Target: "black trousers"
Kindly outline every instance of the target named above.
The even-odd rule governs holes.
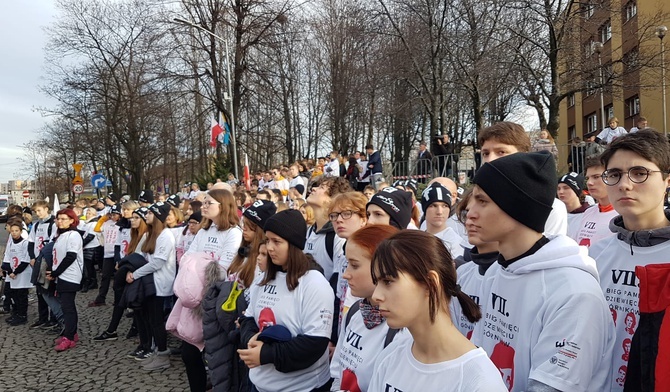
[[[102,274],[100,286],[98,295],[95,300],[96,303],[105,303],[107,294],[109,290],[110,283],[114,275],[115,269],[115,264],[113,256],[112,258],[103,258]]]
[[[195,346],[183,341],[181,348],[181,356],[184,363],[188,379],[190,390],[192,392],[206,392],[207,374],[203,358],[203,353]]]
[[[27,317],[28,299],[28,288],[16,288],[18,289],[11,288],[11,282],[5,282],[5,296],[10,298],[10,300],[14,305],[13,314],[17,316],[25,318]]]
[[[165,322],[163,314],[163,309],[165,297],[158,296],[154,296],[145,299],[140,310],[134,313],[139,313],[140,320],[144,325],[148,334],[150,335],[147,340],[151,345],[151,339],[152,337],[158,350],[159,351],[163,352],[167,350],[167,333],[165,327]],[[138,333],[140,333],[140,326],[138,323]]]
[[[74,340],[74,336],[77,331],[78,325],[78,315],[75,303],[76,291],[67,291],[65,292],[58,292],[57,294],[62,308],[64,321],[64,331],[63,336],[70,340]]]
[[[83,249],[84,261],[84,285],[95,284],[97,283],[97,279],[95,267],[96,260],[95,260],[97,248]]]
[[[120,301],[123,295],[126,283],[126,270],[122,269],[115,272],[112,288],[114,293],[113,311],[109,326],[106,331],[111,333],[116,331],[121,320],[123,316],[124,308],[119,306]]]
[[[3,310],[7,312],[11,312],[12,306],[11,290],[9,281],[5,281],[5,283],[3,286],[3,290],[2,295],[4,295],[3,305]]]

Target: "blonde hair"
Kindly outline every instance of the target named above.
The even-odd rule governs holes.
[[[315,221],[315,215],[313,209],[309,204],[306,204],[299,208],[305,211],[305,219],[308,226],[314,225]]]

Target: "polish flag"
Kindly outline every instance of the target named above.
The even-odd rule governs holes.
[[[246,191],[251,189],[251,183],[249,166],[247,153],[245,155],[244,176],[244,182],[246,187]]]
[[[224,131],[220,124],[214,119],[212,119],[211,122],[211,135],[210,146],[212,147],[216,147],[217,145],[218,136],[224,132]]]

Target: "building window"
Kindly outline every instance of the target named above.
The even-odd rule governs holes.
[[[594,13],[595,7],[592,1],[588,0],[583,3],[582,4],[582,8],[584,15],[585,18],[588,19],[592,17]]]
[[[573,140],[576,136],[576,127],[574,126],[570,126],[568,129],[569,140]]]
[[[614,117],[614,109],[612,105],[610,105],[605,107],[606,118],[608,119]],[[603,127],[605,126],[603,123]]]
[[[596,113],[592,113],[585,118],[586,125],[586,129],[587,133],[593,132],[598,130],[597,122],[598,122]]]
[[[608,20],[599,28],[599,32],[600,40],[603,43],[607,42],[611,37],[611,22],[612,21]]]
[[[627,116],[628,117],[632,117],[638,115],[640,112],[640,101],[639,96],[635,96],[626,100]]]
[[[568,97],[568,107],[572,107],[575,106],[575,95],[573,94],[569,94]]]
[[[637,13],[637,6],[636,1],[632,0],[634,1],[629,1],[625,6],[625,12],[624,10],[625,16],[625,21],[627,21],[633,18]]]

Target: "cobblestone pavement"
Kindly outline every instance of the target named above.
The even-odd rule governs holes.
[[[188,391],[188,386],[186,374],[180,356],[171,356],[171,365],[169,369],[149,373],[141,368],[140,362],[125,356],[139,344],[137,339],[126,340],[125,335],[130,327],[131,319],[124,317],[118,329],[119,337],[118,341],[95,342],[91,339],[105,329],[111,316],[112,308],[108,305],[89,309],[86,305],[96,297],[97,289],[86,293],[78,293],[76,300],[79,317],[79,330],[80,340],[76,347],[61,353],[55,352],[53,341],[56,336],[47,334],[41,330],[32,330],[27,326],[37,319],[37,301],[30,302],[28,314],[29,321],[26,325],[11,327],[3,321],[7,316],[0,316],[0,390],[25,391],[153,391]],[[169,336],[168,346],[174,348],[181,345],[176,338]],[[111,303],[111,288],[106,302]]]

